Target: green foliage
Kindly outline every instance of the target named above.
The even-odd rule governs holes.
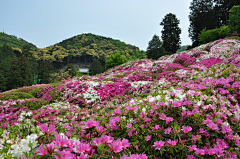
[[[234,6],[230,9],[229,14],[229,24],[232,29],[237,32],[240,33],[240,5],[236,6]]]
[[[50,83],[50,73],[52,69],[52,63],[49,61],[41,60],[40,62],[39,60],[38,71],[38,83]]]
[[[11,58],[15,56],[14,55],[12,48],[7,45],[4,44],[3,47],[0,47],[0,92],[7,91],[5,90],[12,89],[12,87],[9,82],[10,79],[12,74],[11,73],[10,66],[11,62]]]
[[[120,65],[128,61],[119,53],[115,53],[117,54],[113,54],[109,57],[110,58],[106,60],[105,70],[106,68],[106,70],[115,66]]]
[[[33,48],[37,48],[36,46],[31,43],[28,42],[20,38],[15,37],[17,36],[9,35],[4,33],[0,33],[0,46],[1,48],[4,44],[8,44],[10,47],[17,48],[21,48],[25,45],[28,45],[32,47]]]
[[[150,58],[155,59],[155,60],[162,56],[166,55],[166,52],[162,45],[162,43],[157,35],[154,35],[151,41],[150,40],[147,48],[147,57]]]
[[[11,78],[9,78],[9,85],[13,86],[10,88],[14,89],[17,88],[21,86],[20,81],[22,81],[21,73],[19,65],[19,61],[17,57],[16,56],[12,58],[10,66]]]
[[[146,51],[141,51],[136,47],[114,39],[106,37],[96,35],[92,34],[84,34],[72,37],[54,45],[46,48],[40,49],[36,48],[33,44],[29,43],[24,40],[11,35],[8,35],[4,33],[0,33],[0,92],[20,87],[26,85],[41,83],[49,83],[55,79],[51,77],[51,73],[64,67],[68,64],[75,63],[87,64],[91,63],[94,58],[98,60],[102,66],[105,66],[106,59],[113,54],[119,53],[125,58],[132,60],[146,58]],[[68,73],[70,74],[65,74],[61,80],[68,76],[82,76],[77,70],[73,71],[73,70]]]
[[[29,65],[27,58],[23,55],[25,54],[22,54],[19,60],[20,75],[21,77],[19,80],[20,86],[29,86],[33,84],[33,76],[32,76],[30,64]]]
[[[236,36],[231,36],[233,37],[229,37],[229,39],[235,39],[240,41],[240,37]]]
[[[161,25],[163,26],[162,34],[163,46],[167,52],[169,52],[171,54],[176,53],[176,52],[180,47],[180,43],[181,43],[180,39],[181,29],[179,26],[179,22],[181,22],[175,17],[177,16],[171,13],[170,13],[165,16],[160,24]]]
[[[190,24],[188,32],[189,32],[189,37],[191,38],[192,42],[192,46],[188,48],[192,48],[197,46],[200,44],[198,36],[205,27],[207,31],[212,29],[219,28],[222,26],[227,25],[228,25],[229,15],[229,10],[235,5],[240,5],[240,1],[238,0],[192,0],[190,4],[190,14],[189,16]]]
[[[29,91],[28,93],[32,95],[33,97],[37,98],[37,93],[41,90],[42,90],[43,87],[40,87]]]
[[[45,101],[47,100],[41,99],[36,99],[32,100],[25,100],[25,103],[18,103],[18,101],[16,105],[12,105],[13,108],[17,108],[28,107],[28,109],[33,110],[37,110],[39,109],[43,106],[49,103],[50,102]]]
[[[30,94],[25,92],[12,91],[10,92],[4,93],[0,95],[0,100],[6,100],[13,99],[11,100],[25,99],[29,99],[34,97]]]
[[[77,72],[77,68],[76,70],[72,64],[68,64],[67,69],[66,67],[65,72],[68,71],[70,76],[72,77],[76,76],[78,71]]]
[[[188,50],[189,45],[183,45],[185,46],[180,46],[180,48],[175,52],[177,53],[182,52]]]
[[[206,30],[206,28],[202,30],[200,34],[198,35],[199,41],[200,42],[203,44],[211,42],[222,38],[226,38],[227,36],[231,34],[231,30],[230,27],[226,26],[221,26],[221,28],[212,29],[210,30]]]
[[[143,51],[141,51],[136,47],[114,39],[96,35],[88,33],[89,34],[84,34],[75,36],[71,38],[64,40],[61,42],[43,49],[39,49],[33,52],[34,55],[37,60],[42,60],[40,59],[48,60],[52,61],[55,69],[61,69],[69,63],[74,63],[78,62],[88,64],[86,63],[91,63],[93,58],[97,58],[104,67],[106,59],[112,54],[119,53],[129,60],[133,60],[146,58],[146,53]]]
[[[104,70],[99,60],[95,59],[93,59],[93,61],[90,66],[89,71],[89,75],[95,75],[103,72]]]

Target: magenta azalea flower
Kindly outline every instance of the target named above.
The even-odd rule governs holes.
[[[171,127],[167,127],[169,128],[165,129],[165,134],[169,134],[171,131]]]
[[[120,143],[124,150],[125,149],[128,147],[130,147],[130,144],[128,140],[124,138],[123,138],[121,142],[122,143]]]
[[[42,124],[40,127],[40,130],[45,133],[46,131],[47,133],[48,126],[46,124]]]
[[[50,124],[49,127],[49,133],[55,132],[55,125]]]
[[[186,133],[192,130],[192,127],[188,126],[182,126],[182,131],[183,129],[184,133]]]
[[[159,150],[160,150],[163,145],[164,147],[165,142],[161,140],[159,141],[154,142],[154,145],[152,146],[157,147],[154,149]]]
[[[178,140],[177,139],[173,141],[170,139],[166,141],[168,142],[167,143],[172,146],[175,146],[177,144]]]
[[[171,117],[166,117],[166,124],[168,124],[172,121],[175,120]]]
[[[151,140],[151,136],[149,135],[148,134],[145,138],[146,142],[147,141]]]
[[[37,154],[42,156],[47,154],[47,151],[43,148],[43,144],[41,144],[35,153],[37,153]]]
[[[123,146],[121,146],[121,144],[119,140],[116,140],[118,141],[114,141],[111,145],[112,149],[115,153],[118,153],[122,151],[123,149],[122,150]]]

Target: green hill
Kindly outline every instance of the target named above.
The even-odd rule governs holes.
[[[17,38],[17,37],[13,35],[9,35],[5,33],[0,32],[0,47],[1,47],[5,44],[6,44],[11,47],[14,48],[21,48],[25,45],[28,45],[33,48],[38,48],[33,44],[28,42],[21,38]]]
[[[110,38],[92,34],[88,33],[89,34],[81,34],[65,40],[56,44],[42,49],[38,49],[34,54],[37,60],[43,59],[52,61],[54,64],[54,69],[58,69],[64,66],[69,63],[80,63],[87,64],[91,63],[93,58],[97,58],[103,65],[108,57],[112,54],[120,52],[119,53],[122,55],[128,60],[132,60],[146,58],[146,54],[144,51],[140,51],[138,47]]]
[[[189,45],[184,45],[180,47],[176,52],[177,53],[181,52],[186,51]]]

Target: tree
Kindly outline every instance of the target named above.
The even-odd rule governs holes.
[[[195,47],[199,45],[198,36],[199,33],[205,28],[207,29],[205,30],[213,29],[219,27],[218,24],[217,18],[215,12],[213,8],[213,0],[193,0],[190,5],[190,7],[189,7],[191,11],[190,12],[189,18],[190,22],[189,30],[189,37],[191,38],[192,42],[192,47]]]
[[[65,72],[68,71],[70,76],[73,77],[77,75],[77,71],[72,64],[68,64],[67,69],[66,67]]]
[[[214,4],[215,15],[217,16],[218,26],[217,26],[218,28],[223,25],[228,25],[229,16],[229,12],[231,8],[235,5],[240,5],[240,1],[238,0],[214,0],[215,6]]]
[[[27,59],[24,54],[22,54],[19,60],[19,69],[21,78],[20,78],[21,80],[19,82],[21,87],[22,86],[29,86],[33,84],[33,76],[32,76],[30,64],[28,63]]]
[[[37,67],[38,69],[38,64],[36,59],[33,55],[33,51],[31,47],[29,46],[31,45],[24,45],[22,48],[22,53],[26,58],[30,66],[32,76],[34,77],[34,84],[35,82],[35,85],[37,80],[35,78],[38,73]]]
[[[181,42],[180,39],[181,30],[179,26],[179,21],[174,14],[170,13],[165,16],[160,24],[161,25],[163,26],[162,34],[163,46],[165,49],[167,51],[172,54],[176,52],[180,47]]]
[[[12,88],[10,89],[13,89],[14,87],[14,89],[19,87],[23,85],[20,84],[20,81],[24,81],[23,80],[21,76],[21,73],[19,65],[20,63],[19,64],[19,59],[15,56],[14,56],[11,61],[10,68],[11,77],[8,82],[9,82],[9,84]]]
[[[239,34],[240,32],[240,5],[238,6],[234,6],[230,9],[229,14],[229,22],[230,26],[233,30],[234,31],[238,32]]]
[[[113,54],[106,60],[105,64],[105,68],[106,70],[115,66],[120,65],[128,61],[119,53],[115,53],[117,54]]]
[[[14,57],[14,54],[12,48],[7,45],[4,44],[1,48],[0,46],[0,92],[6,91],[7,90],[12,89],[12,87],[9,83],[9,81],[11,78],[10,64],[11,62],[12,57]]]
[[[52,63],[49,61],[44,60],[40,60],[39,62],[38,69],[38,83],[45,83],[45,84],[50,82],[50,72],[52,69]]]
[[[147,49],[147,58],[151,58],[156,60],[157,59],[160,57],[165,55],[166,53],[166,52],[163,46],[162,47],[162,43],[157,35],[154,35],[152,39],[151,41],[150,39]]]
[[[89,75],[95,75],[103,72],[104,71],[100,62],[100,61],[94,58],[93,61],[90,66],[89,71]]]

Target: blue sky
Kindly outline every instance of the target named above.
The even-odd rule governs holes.
[[[188,17],[190,11],[189,8],[191,0],[67,0],[0,0],[0,32],[4,32],[24,39],[36,45],[37,47],[42,48],[52,45],[70,37],[84,33],[91,33],[117,39],[136,46],[145,51],[149,42],[155,34],[161,37],[162,26],[159,25],[166,14],[171,13],[175,14],[180,21],[180,26],[182,30],[181,37],[182,45],[188,45],[192,43],[188,35],[189,20]]]

